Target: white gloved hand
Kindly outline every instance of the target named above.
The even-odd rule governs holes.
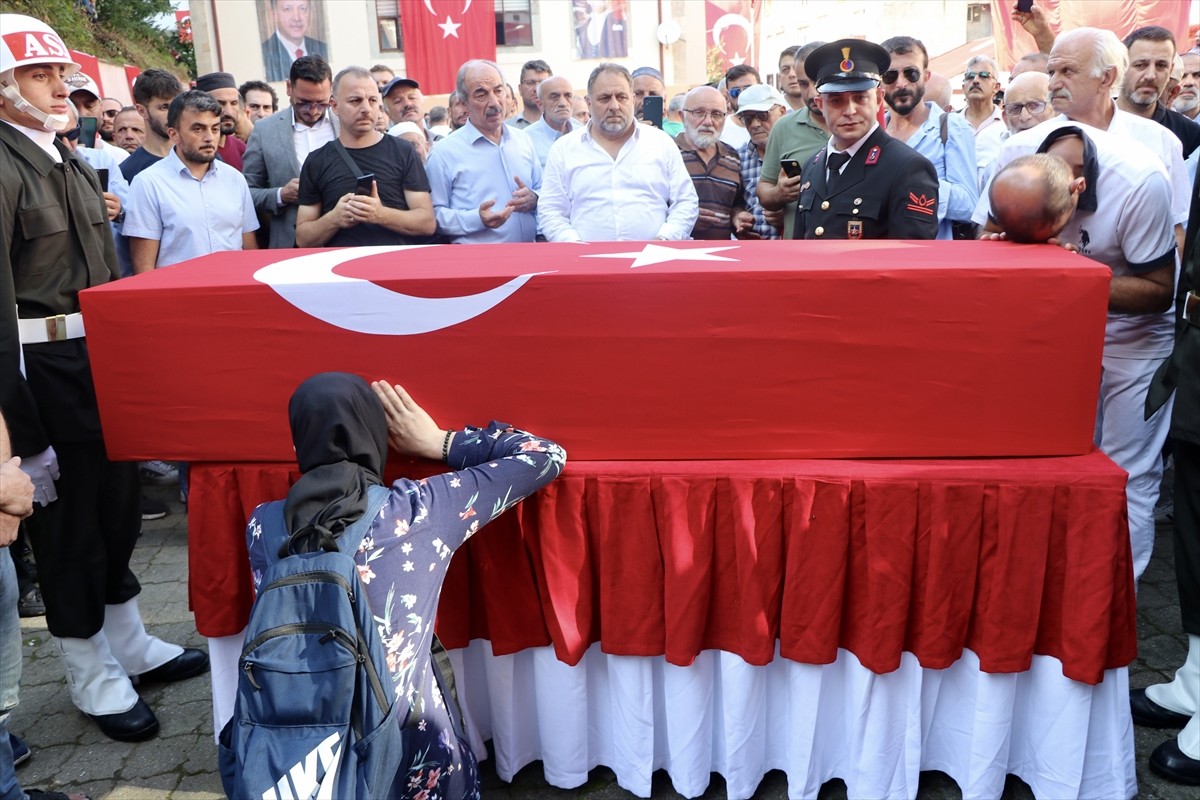
[[[60,472],[56,454],[53,447],[48,447],[45,451],[22,460],[19,468],[28,475],[34,485],[34,501],[40,505],[45,506],[57,500],[57,493],[54,483],[60,476]]]

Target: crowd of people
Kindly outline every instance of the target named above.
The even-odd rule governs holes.
[[[1197,297],[1195,168],[1200,148],[1200,46],[1185,52],[1168,29],[1149,25],[1120,39],[1108,29],[1082,28],[1053,34],[1038,6],[1012,14],[1038,44],[1001,79],[1000,64],[984,55],[966,62],[957,109],[946,78],[930,72],[928,51],[917,37],[806,43],[781,52],[774,87],[749,63],[733,67],[719,80],[670,95],[658,69],[601,62],[579,87],[542,60],[527,61],[512,85],[492,60],[462,63],[446,106],[427,108],[419,82],[381,65],[331,67],[321,52],[284,55],[286,106],[268,82],[217,72],[200,76],[190,88],[169,72],[149,68],[135,80],[132,107],[103,96],[45,22],[8,14],[0,68],[0,202],[5,242],[0,270],[0,406],[12,435],[0,440],[0,587],[0,800],[15,796],[12,763],[29,750],[3,726],[16,697],[21,648],[10,644],[18,602],[34,596],[10,580],[12,565],[37,571],[48,628],[59,643],[74,703],[114,739],[139,740],[155,735],[159,723],[130,680],[182,680],[208,670],[207,656],[147,636],[137,608],[138,583],[127,565],[142,519],[157,512],[139,500],[139,467],[106,460],[77,300],[80,289],[217,252],[257,248],[705,239],[996,239],[1062,245],[1112,269],[1095,443],[1128,473],[1128,512],[1136,581],[1150,560],[1164,449],[1173,453],[1177,569],[1188,655],[1173,681],[1131,694],[1135,723],[1183,730],[1153,754],[1150,766],[1172,780],[1200,784],[1200,303]],[[27,531],[33,558],[9,558],[18,520]],[[146,464],[142,475],[175,477],[169,466]],[[375,388],[388,409],[401,402],[390,387]],[[8,34],[22,34],[37,45],[18,49]],[[218,731],[230,712],[215,705]],[[562,454],[545,444],[559,469]]]

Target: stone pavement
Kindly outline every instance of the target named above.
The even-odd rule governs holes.
[[[35,757],[17,772],[25,787],[85,792],[96,800],[218,800],[224,797],[216,771],[208,679],[199,678],[173,685],[150,687],[142,695],[160,716],[161,736],[146,743],[126,744],[108,740],[72,706],[57,655],[41,617],[22,621],[24,657],[21,702],[11,719],[9,728],[29,741]],[[139,602],[149,630],[170,641],[204,647],[187,607],[187,522],[174,487],[148,487],[148,495],[170,503],[173,513],[161,521],[147,522],[134,557],[134,569],[144,586]],[[1139,599],[1139,656],[1131,668],[1131,685],[1139,688],[1168,678],[1184,659],[1186,646],[1180,628],[1169,527],[1160,524],[1154,557],[1141,583]],[[607,800],[633,797],[617,786],[614,774],[604,767],[594,770],[587,785],[567,792],[545,784],[538,762],[525,767],[511,785],[499,781],[487,760],[482,766],[485,798],[581,798]],[[1140,798],[1147,800],[1195,800],[1197,788],[1174,785],[1155,777],[1145,765],[1151,750],[1175,732],[1135,728]],[[954,783],[942,773],[923,773],[919,797],[925,800],[956,800],[962,796]],[[755,797],[764,800],[787,798],[786,776],[776,770],[767,775]],[[665,772],[655,774],[653,798],[678,798]],[[1023,782],[1011,777],[1004,796],[1010,800],[1026,800],[1032,796]],[[836,779],[822,787],[821,800],[840,800],[846,796],[845,785]],[[724,782],[715,774],[705,800],[724,798]]]

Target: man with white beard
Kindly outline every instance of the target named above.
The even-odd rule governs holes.
[[[716,88],[701,85],[687,93],[683,109],[684,131],[674,138],[699,198],[699,215],[692,232],[692,239],[729,240],[732,234],[740,234],[753,227],[754,217],[745,207],[740,158],[736,149],[720,140],[726,117],[724,97]]]
[[[1181,54],[1184,68],[1180,83],[1180,90],[1172,104],[1172,108],[1190,119],[1196,120],[1200,109],[1200,54],[1190,52]]]

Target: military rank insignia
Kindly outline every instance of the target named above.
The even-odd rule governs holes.
[[[852,220],[848,222],[847,231],[847,238],[853,240],[863,239],[863,222],[860,220]]]
[[[873,146],[868,152],[865,162],[866,165],[874,165],[878,163],[881,153],[881,148],[878,146]]]

